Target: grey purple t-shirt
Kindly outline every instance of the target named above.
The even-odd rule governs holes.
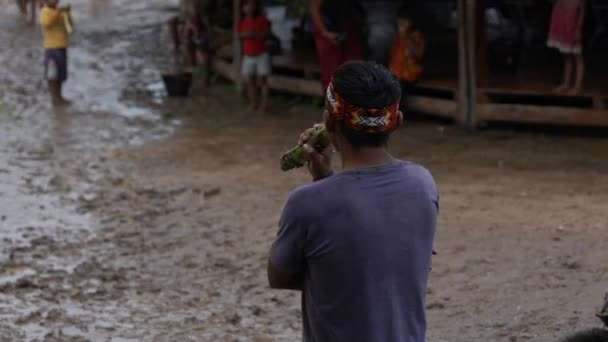
[[[289,195],[280,219],[278,236],[271,249],[271,263],[280,270],[289,274],[302,273],[304,278],[302,298],[304,342],[424,342],[426,329],[425,300],[438,208],[438,193],[432,176],[425,168],[410,162],[396,161],[382,166],[343,171],[323,180],[300,187]]]

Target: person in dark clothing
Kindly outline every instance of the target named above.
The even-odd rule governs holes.
[[[395,159],[388,152],[387,145],[391,135],[403,121],[399,106],[401,91],[399,81],[384,67],[373,62],[346,62],[336,72],[327,89],[324,123],[333,145],[340,153],[343,170],[334,174],[331,170],[331,156],[327,151],[319,152],[304,143],[312,132],[307,130],[299,140],[308,156],[313,183],[302,186],[290,193],[281,215],[278,234],[271,248],[268,264],[268,277],[271,288],[302,290],[302,311],[305,342],[360,341],[424,342],[426,330],[426,294],[438,208],[439,195],[433,177],[425,168],[414,163]]]
[[[213,2],[209,0],[180,0],[180,11],[179,15],[171,18],[168,23],[170,36],[173,43],[174,53],[182,58],[186,66],[191,67],[201,66],[200,70],[201,86],[202,93],[205,93],[208,86],[209,86],[213,55],[215,44],[213,31],[212,16],[214,9]]]
[[[362,10],[357,0],[310,0],[310,10],[313,23],[313,34],[321,71],[321,79],[322,93],[326,89],[333,74],[340,65],[349,60],[356,60],[362,58],[361,34],[360,29],[362,23],[356,19],[363,18]]]

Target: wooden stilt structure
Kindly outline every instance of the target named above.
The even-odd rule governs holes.
[[[472,129],[485,122],[513,122],[589,126],[608,126],[608,88],[587,92],[574,96],[552,94],[550,85],[535,86],[533,82],[497,81],[489,75],[487,60],[487,46],[485,34],[484,0],[458,0],[458,69],[457,78],[452,80],[431,78],[417,84],[416,88],[422,91],[408,95],[408,106],[411,110],[453,119],[458,124]],[[318,78],[318,65],[314,60],[305,62],[280,56],[273,59],[273,67],[278,70],[291,70],[286,74],[274,73],[269,79],[269,84],[272,89],[312,96],[322,96]],[[234,11],[233,46],[230,50],[218,51],[214,66],[216,71],[235,82],[240,88],[240,42],[238,36],[238,29],[240,0],[233,0]]]

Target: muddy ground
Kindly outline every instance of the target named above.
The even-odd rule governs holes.
[[[18,21],[14,6],[0,9],[0,46],[10,48],[0,50],[0,149],[0,341],[299,341],[301,334],[299,294],[268,290],[265,277],[265,263],[281,206],[289,190],[309,180],[304,171],[282,173],[278,167],[278,155],[292,144],[300,131],[319,119],[319,111],[303,101],[279,100],[271,114],[246,114],[244,103],[230,86],[216,82],[208,97],[176,101],[164,98],[158,82],[160,69],[170,63],[160,47],[166,39],[158,23],[168,16],[164,1],[73,1],[78,30],[70,56],[71,78],[65,93],[76,102],[66,111],[51,111],[41,79],[39,32]],[[435,123],[411,122],[396,134],[391,147],[396,156],[422,163],[433,172],[441,192],[441,209],[428,300],[428,341],[553,341],[569,332],[600,324],[593,316],[608,285],[608,142],[605,138],[522,132],[512,129],[497,129],[471,133]]]

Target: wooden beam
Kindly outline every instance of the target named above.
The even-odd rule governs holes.
[[[594,96],[593,99],[593,104],[594,108],[599,109],[603,109],[601,110],[608,109],[605,103],[608,103],[608,99],[605,99],[599,96]]]
[[[458,0],[459,34],[458,48],[459,54],[458,58],[459,70],[459,91],[457,97],[459,101],[459,113],[456,118],[457,122],[466,127],[472,128],[476,126],[475,107],[477,100],[476,92],[477,88],[476,83],[476,78],[475,59],[474,55],[475,49],[475,27],[473,18],[475,18],[476,0]]]
[[[564,125],[597,126],[608,127],[608,110],[571,108],[565,107],[524,105],[510,104],[478,104],[477,109],[479,119],[483,121],[496,121],[509,122],[532,123]]]
[[[277,90],[293,93],[311,96],[318,96],[321,94],[318,80],[314,80],[291,77],[275,75],[271,75],[268,79],[269,88]]]
[[[233,64],[220,59],[215,58],[217,59],[213,59],[213,63],[212,67],[215,72],[232,81],[236,81],[238,80],[237,76],[239,72],[235,69]]]
[[[320,96],[319,83],[317,80],[310,80],[293,77],[274,75],[270,75],[268,79],[269,88],[276,90],[299,94],[313,96]],[[236,82],[239,78],[239,72],[234,68],[233,64],[220,59],[214,59],[213,66],[214,71],[228,79]]]
[[[453,100],[439,99],[430,97],[410,95],[407,99],[407,103],[406,107],[410,110],[416,112],[439,116],[446,118],[456,118],[459,113],[459,106],[457,101]],[[408,116],[406,112],[404,116]]]
[[[475,35],[475,64],[477,68],[477,84],[482,85],[486,84],[489,74],[488,61],[488,57],[487,53],[488,49],[488,44],[486,34],[486,26],[485,17],[486,1],[482,0],[477,0],[475,7],[474,25]]]
[[[240,19],[240,12],[241,0],[233,0],[233,40],[232,53],[234,63],[232,64],[234,71],[233,80],[239,92],[242,90],[240,78],[241,57],[242,55],[241,48],[241,44],[239,36],[239,30],[238,30]]]
[[[457,102],[453,100],[440,99],[423,96],[409,95],[407,101],[407,107],[414,111],[428,114],[432,114],[447,118],[455,118],[458,114],[459,107]],[[319,84],[317,80],[310,80],[293,77],[275,75],[271,75],[268,82],[271,89],[311,96],[320,96],[319,91]],[[215,59],[213,65],[214,71],[226,78],[235,81],[237,73],[231,63],[225,61],[220,59]]]

